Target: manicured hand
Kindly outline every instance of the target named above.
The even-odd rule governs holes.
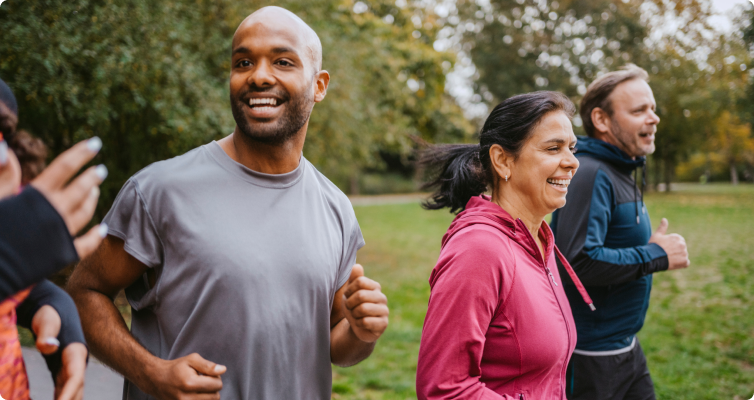
[[[159,363],[151,368],[148,374],[152,374],[151,388],[148,388],[152,395],[161,400],[215,400],[220,399],[220,391],[223,385],[220,376],[226,372],[226,367],[204,359],[197,352],[187,356],[172,360],[159,360]]]
[[[76,235],[91,219],[95,210],[99,195],[99,186],[107,175],[107,168],[103,165],[90,167],[76,178],[70,181],[78,171],[96,155],[102,146],[100,138],[95,137],[88,140],[80,142],[59,156],[36,178],[30,184],[44,195],[61,216],[65,222],[71,235]],[[83,258],[95,250],[107,232],[107,227],[103,224],[93,228],[84,235],[74,240],[74,244],[80,258]]]
[[[55,384],[55,400],[82,400],[84,392],[84,383],[86,368],[88,351],[85,345],[81,343],[72,343],[63,349],[62,358],[62,365],[57,377]]]
[[[88,351],[85,345],[81,343],[70,343],[61,353],[62,365],[55,382],[55,400],[83,400],[84,381]],[[61,326],[61,320],[57,311],[49,305],[44,305],[37,311],[32,319],[32,329],[37,337],[36,347],[42,354],[49,355],[57,352],[60,344],[57,339]]]
[[[650,238],[649,243],[656,243],[665,251],[668,257],[669,265],[669,270],[680,269],[688,267],[690,264],[686,243],[684,238],[678,234],[666,234],[669,225],[667,219],[663,218],[657,230]]]
[[[362,265],[356,264],[353,268],[343,297],[344,311],[346,317],[354,334],[363,342],[372,343],[378,339],[388,326],[389,309],[387,305],[387,298],[381,291],[381,287],[379,283],[364,276],[364,271]]]
[[[61,327],[61,319],[57,311],[51,305],[44,305],[33,315],[31,326],[32,330],[37,337],[36,346],[40,353],[47,355],[53,354],[57,351],[60,344],[57,338]]]
[[[16,194],[21,184],[22,174],[19,162],[14,152],[9,149],[6,141],[2,140],[0,143],[0,199],[8,197]]]

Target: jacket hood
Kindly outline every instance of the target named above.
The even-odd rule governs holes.
[[[496,228],[518,244],[528,253],[536,259],[541,260],[540,252],[537,245],[525,224],[519,219],[515,219],[498,205],[492,202],[489,196],[485,195],[473,196],[467,203],[465,210],[456,217],[443,237],[442,242],[443,248],[456,233],[472,225],[482,224]],[[586,304],[594,311],[594,305],[586,290],[569,263],[555,245],[552,232],[548,224],[544,220],[539,230],[545,240],[545,256],[555,253],[574,283]],[[434,276],[434,271],[429,283],[431,284]]]
[[[646,157],[639,157],[633,159],[620,149],[613,145],[601,140],[585,136],[578,136],[576,157],[585,156],[590,156],[610,164],[622,171],[628,173],[644,165],[646,161]]]
[[[467,204],[465,210],[457,215],[442,239],[442,248],[459,231],[472,225],[481,224],[496,228],[520,245],[527,252],[537,259],[541,258],[538,247],[525,224],[519,219],[515,219],[486,195],[473,196]],[[553,236],[548,224],[544,221],[540,229],[545,238],[545,254],[552,254],[554,243]]]

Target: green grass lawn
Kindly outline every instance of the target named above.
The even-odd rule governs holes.
[[[655,228],[663,216],[670,220],[670,231],[683,235],[688,243],[692,264],[688,270],[664,272],[656,275],[649,314],[640,336],[660,399],[749,399],[754,392],[754,271],[754,186],[685,185],[678,192],[649,194],[645,197]],[[407,399],[416,397],[414,387],[416,363],[422,326],[429,295],[428,278],[439,253],[440,240],[453,217],[445,211],[423,211],[418,204],[355,207],[367,244],[358,254],[358,262],[364,265],[367,275],[379,281],[388,297],[391,310],[390,325],[370,358],[355,367],[334,369],[333,399]]]

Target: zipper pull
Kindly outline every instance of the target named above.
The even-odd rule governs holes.
[[[559,286],[555,280],[553,275],[549,268],[550,267],[546,267],[546,271],[548,274],[552,282],[555,286]]]

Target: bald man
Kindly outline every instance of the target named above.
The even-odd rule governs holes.
[[[329,399],[331,395],[331,363],[348,367],[368,357],[388,323],[387,301],[378,283],[363,276],[363,267],[354,264],[357,250],[365,244],[350,201],[302,155],[309,117],[315,104],[325,98],[330,75],[321,68],[321,45],[315,32],[294,14],[280,8],[270,7],[257,11],[241,23],[233,38],[230,81],[231,107],[237,125],[233,133],[219,141],[210,143],[176,158],[152,164],[128,180],[105,218],[111,233],[94,255],[82,261],[70,278],[68,289],[78,306],[91,352],[125,377],[123,399]],[[133,309],[130,333],[112,300],[123,288]]]

